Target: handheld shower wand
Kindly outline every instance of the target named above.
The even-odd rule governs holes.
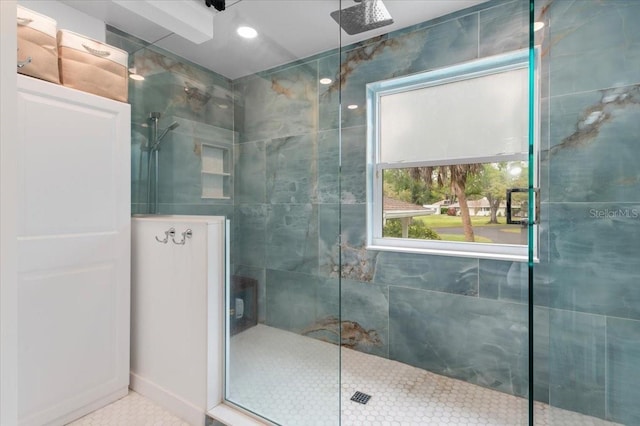
[[[148,119],[153,122],[150,131],[151,133],[145,149],[148,153],[147,170],[147,207],[148,213],[156,214],[158,210],[158,192],[159,170],[159,147],[162,140],[168,133],[179,126],[179,122],[173,122],[168,128],[164,129],[160,135],[158,133],[158,125],[161,114],[160,112],[151,112]],[[154,178],[154,183],[152,188],[151,178],[152,170],[152,164],[154,164],[153,170]]]

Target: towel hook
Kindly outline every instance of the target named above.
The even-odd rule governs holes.
[[[165,244],[167,244],[169,239],[169,235],[173,239],[175,235],[175,227],[174,229],[173,227],[166,231],[165,232],[165,238],[163,239],[158,238],[158,236],[155,236],[155,239],[159,242]]]
[[[192,236],[193,234],[191,229],[188,229],[182,233],[182,240],[178,242],[175,239],[173,235],[172,237],[172,241],[173,239],[174,244],[180,245],[184,245],[186,243],[186,239],[188,238],[192,238]]]

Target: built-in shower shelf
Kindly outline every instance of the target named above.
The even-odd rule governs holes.
[[[229,176],[232,174],[228,173],[220,172],[215,172],[203,171],[200,173],[208,175],[225,176]]]
[[[202,157],[201,167],[202,199],[230,199],[231,176],[230,147],[226,146],[208,144],[202,143],[201,159]]]

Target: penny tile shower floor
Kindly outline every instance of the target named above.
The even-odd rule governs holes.
[[[510,426],[527,424],[527,400],[432,373],[397,362],[343,348],[342,353],[342,382],[341,387],[342,425],[351,426],[402,425],[467,425]],[[290,426],[334,426],[338,424],[339,410],[337,397],[339,364],[338,346],[259,324],[233,337],[230,350],[231,399],[244,406],[252,408],[280,424]],[[581,426],[613,425],[613,423],[536,403],[535,408],[535,425]],[[372,396],[365,406],[349,400],[357,390]]]
[[[527,425],[527,404],[526,400],[432,373],[397,362],[342,348],[342,426],[411,425],[475,425],[502,426]],[[233,337],[230,352],[231,400],[264,414],[277,423],[288,426],[335,426],[339,424],[339,412],[337,392],[339,364],[337,346],[263,325],[258,325]],[[189,426],[188,424],[137,393],[131,392],[125,398],[92,413],[69,425],[75,426]],[[615,425],[613,423],[536,403],[535,410],[536,425],[565,426],[593,426]],[[366,406],[349,400],[357,390],[372,396]]]

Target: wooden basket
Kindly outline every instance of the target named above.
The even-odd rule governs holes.
[[[57,35],[59,59],[59,63],[61,82],[65,86],[101,96],[124,102],[128,101],[128,53],[120,49],[85,37],[67,30],[60,30]]]
[[[60,84],[56,36],[57,30],[57,22],[50,18],[18,5],[17,10],[17,42],[18,48],[17,55],[18,67],[17,71],[22,74]]]

